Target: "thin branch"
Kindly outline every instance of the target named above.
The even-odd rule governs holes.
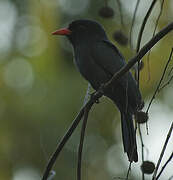
[[[148,10],[148,11],[144,19],[139,33],[138,38],[136,52],[138,52],[140,48],[140,45],[144,29],[148,19],[155,4],[157,0],[153,0],[153,1],[149,9]],[[138,65],[137,68],[138,66],[137,71],[137,82],[139,88],[140,71],[140,61],[138,61]]]
[[[163,85],[159,88],[158,92],[159,92],[164,88],[169,85],[173,78],[173,76],[171,76],[171,78]]]
[[[85,108],[89,108],[90,109],[94,103],[98,101],[99,98],[103,95],[105,90],[108,88],[109,88],[122,76],[128,71],[129,71],[131,67],[145,55],[156,43],[172,30],[173,30],[173,22],[168,25],[168,26],[164,28],[151,39],[133,58],[129,60],[129,62],[116,73],[114,75],[110,81],[109,81],[91,96],[89,101],[86,104],[81,110],[64,136],[57,147],[56,150],[51,157],[48,163],[43,176],[42,180],[47,180],[48,175],[49,177],[49,172],[50,172],[59,154],[66,143],[70,137],[73,132],[76,128],[84,114],[84,110]]]
[[[150,6],[150,7],[147,12],[146,16],[145,16],[141,26],[140,31],[138,37],[137,43],[136,52],[138,52],[140,48],[140,45],[143,33],[145,26],[149,17],[154,6],[157,1],[158,0],[153,0]]]
[[[132,20],[132,22],[130,30],[130,40],[129,38],[131,48],[133,49],[132,44],[132,33],[134,25],[134,24],[136,17],[137,10],[139,6],[140,0],[137,0],[134,12]]]
[[[77,180],[81,180],[81,170],[82,158],[82,154],[84,139],[86,126],[87,124],[88,114],[90,110],[91,109],[87,109],[86,107],[84,114],[84,117],[81,130],[80,142],[78,150],[78,159],[77,174]]]
[[[84,117],[81,130],[80,142],[78,150],[78,159],[77,174],[77,180],[81,180],[81,170],[82,154],[84,139],[85,131],[88,117],[89,109],[85,109],[84,113]],[[88,87],[86,93],[83,104],[83,106],[88,102],[89,98],[90,90],[91,86],[90,83],[88,83]]]
[[[126,180],[128,180],[129,175],[131,170],[131,166],[132,162],[130,162],[129,165],[126,177]]]
[[[173,121],[171,125],[171,126],[167,135],[167,137],[165,141],[164,145],[161,152],[159,159],[157,163],[157,165],[154,172],[152,179],[152,180],[156,180],[156,177],[158,169],[163,157],[165,151],[169,140],[173,129]]]
[[[173,30],[173,22],[171,23],[167,26],[164,28],[152,38],[149,42],[144,45],[141,49],[134,57],[129,60],[127,64],[116,73],[114,75],[112,79],[112,83],[114,83],[117,79],[128,71],[129,71],[130,68],[138,61],[143,58],[143,57],[155,44],[167,34],[171,31]],[[111,84],[110,82],[109,80],[109,84]]]
[[[130,59],[126,65],[121,68],[118,72],[114,74],[111,80],[107,83],[106,83],[104,88],[108,88],[112,86],[111,85],[115,83],[117,80],[118,79],[128,71],[129,71],[132,66],[141,59],[142,59],[145,54],[161,39],[167,34],[171,31],[173,30],[173,22],[171,23],[167,26],[164,28],[152,38],[149,42],[144,45],[141,49],[134,57]]]
[[[168,66],[171,60],[173,49],[172,49],[168,60],[164,68],[164,70],[161,77],[159,82],[153,95],[150,101],[147,109],[146,112],[148,115],[148,112],[154,99],[155,99],[155,97],[158,92],[164,77]]]
[[[168,75],[169,76],[170,76],[172,71],[173,71],[173,67],[172,67],[169,72]],[[172,48],[173,48],[173,47],[172,46]]]
[[[158,17],[157,16],[155,27],[153,32],[152,37],[154,37],[158,24],[158,23],[163,11],[164,0],[162,0],[161,4],[160,5],[160,11]],[[150,50],[147,57],[147,61],[148,73],[148,82],[150,79],[150,66],[149,62],[151,51],[152,50]]]
[[[76,128],[80,121],[83,116],[84,112],[84,108],[82,108],[82,109],[77,116],[73,122],[71,126],[67,131],[65,135],[61,140],[57,147],[55,152],[52,155],[48,163],[42,179],[43,180],[47,180],[47,179],[52,168],[59,154],[68,140],[71,136],[71,135]]]
[[[121,26],[124,28],[125,27],[123,19],[122,8],[122,6],[120,0],[117,0],[117,2],[119,9],[121,22]]]
[[[159,92],[168,85],[169,85],[173,78],[173,76],[171,76],[168,81],[159,88],[158,92]],[[173,46],[172,49],[170,53],[170,57],[169,57],[171,60],[173,53]],[[169,77],[171,72],[173,68],[172,67],[169,73],[168,72],[168,77]]]
[[[143,165],[144,162],[144,148],[143,137],[142,136],[140,124],[138,124],[139,136],[140,136],[141,146],[142,162]],[[144,172],[142,170],[142,180],[145,180]]]
[[[159,178],[163,171],[166,167],[173,157],[173,151],[170,156],[164,165],[156,178],[156,180]]]
[[[63,138],[61,140],[57,147],[55,152],[52,155],[48,163],[43,176],[42,180],[47,180],[47,179],[52,168],[59,154],[68,140],[71,136],[73,132],[74,131],[81,120],[84,114],[84,111],[87,107],[87,109],[91,109],[92,105],[96,102],[97,102],[99,98],[103,95],[103,91],[97,91],[99,92],[95,92],[95,94],[91,96],[89,101],[86,104],[80,111],[72,123],[72,124],[68,130],[67,131]]]

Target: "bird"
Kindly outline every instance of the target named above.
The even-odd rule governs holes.
[[[122,67],[126,65],[125,59],[123,56],[114,44],[110,42],[102,25],[96,21],[88,19],[78,19],[80,20],[75,20],[70,23],[67,28],[63,28],[55,31],[51,34],[56,35],[61,35],[66,36],[72,45],[74,54],[74,62],[78,70],[81,74],[91,85],[96,91],[104,84],[110,80],[116,72],[118,72]],[[133,118],[137,111],[143,108],[142,107],[143,102],[141,93],[135,79],[134,79],[132,74],[129,71],[126,73],[114,83],[113,83],[111,88],[107,89],[104,93],[104,95],[112,100],[119,110],[121,115],[121,124],[123,144],[124,148],[124,152],[127,153],[128,159],[131,162],[137,162],[138,158],[136,138],[136,134],[133,122]]]

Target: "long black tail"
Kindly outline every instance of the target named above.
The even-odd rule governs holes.
[[[122,132],[122,136],[123,140],[124,150],[127,154],[130,162],[137,162],[138,160],[137,148],[136,141],[136,137],[133,123],[132,114],[127,112],[125,113],[121,113],[121,118]]]

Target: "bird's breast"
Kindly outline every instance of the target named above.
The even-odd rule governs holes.
[[[75,60],[74,58],[75,64],[78,70],[84,78],[88,81],[89,81],[93,88],[97,90],[100,86],[102,84],[106,82],[110,79],[103,69],[99,68],[101,67],[97,65],[99,64],[96,64],[93,58],[89,47],[82,49],[80,48],[75,50]]]
[[[74,61],[76,66],[78,70],[82,75],[84,78],[88,80],[88,77],[90,73],[93,73],[93,69],[94,67],[92,63],[92,60],[88,52],[83,52],[77,51],[79,52],[75,53],[75,57]]]

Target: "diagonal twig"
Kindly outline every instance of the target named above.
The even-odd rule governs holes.
[[[59,143],[55,151],[52,155],[46,167],[45,171],[43,175],[42,180],[47,180],[47,179],[52,168],[59,154],[62,150],[65,144],[67,143],[68,139],[69,139],[76,128],[81,120],[84,114],[85,110],[85,108],[91,109],[92,105],[103,95],[103,91],[99,91],[97,92],[93,95],[92,95],[90,99],[86,104],[80,111],[72,123],[70,127],[67,131],[66,133]]]
[[[141,42],[144,29],[148,19],[151,13],[153,8],[154,8],[154,6],[157,1],[158,0],[153,0],[149,8],[145,17],[144,18],[144,19],[142,23],[142,27],[141,25],[140,31],[138,36],[137,45],[136,52],[138,52],[139,51]],[[139,86],[140,72],[140,61],[138,61],[137,76],[138,88]]]
[[[171,76],[171,78],[163,85],[159,88],[158,92],[159,92],[164,88],[169,85],[173,78],[173,76]]]
[[[120,14],[121,24],[122,28],[124,28],[125,27],[123,19],[122,7],[121,2],[120,0],[117,0],[117,2],[119,9]]]
[[[164,77],[168,66],[170,62],[172,57],[173,49],[172,49],[169,57],[167,62],[165,66],[161,77],[159,82],[153,95],[151,99],[147,108],[146,112],[148,115],[148,112],[154,99],[155,99],[155,97],[159,90]]]
[[[57,158],[57,157],[70,137],[71,137],[71,135],[76,128],[80,121],[83,116],[84,112],[84,108],[82,108],[82,109],[77,116],[73,122],[71,126],[68,130],[65,135],[61,140],[57,147],[55,152],[52,155],[48,163],[42,179],[43,180],[47,180],[47,179],[52,168]]]
[[[136,17],[137,10],[139,6],[140,0],[137,0],[135,8],[133,15],[132,22],[130,30],[130,40],[129,38],[131,48],[133,49],[132,44],[132,34],[135,21]]]
[[[131,169],[132,161],[131,163],[130,161],[127,173],[126,178],[125,180],[130,180],[128,179],[129,177],[129,176]]]
[[[157,1],[158,0],[153,0],[151,4],[149,10],[148,8],[147,14],[146,14],[142,23],[142,25],[140,29],[140,31],[138,37],[137,43],[136,52],[138,52],[140,48],[140,45],[143,33],[145,26],[149,17],[154,6]]]
[[[98,101],[99,98],[103,95],[105,90],[108,88],[109,88],[122,76],[128,71],[129,71],[131,67],[145,55],[156,43],[172,30],[173,30],[173,22],[172,22],[158,33],[141,49],[134,57],[129,60],[129,62],[116,73],[114,75],[110,81],[108,82],[97,91],[94,94],[86,104],[81,110],[73,122],[71,126],[68,130],[64,136],[61,140],[55,151],[52,155],[46,167],[42,180],[47,180],[48,175],[49,177],[49,172],[50,172],[59,154],[70,137],[73,132],[76,128],[84,114],[84,109],[86,108],[90,108],[94,103]]]
[[[104,88],[110,88],[112,84],[114,84],[117,80],[118,79],[128,71],[129,71],[132,66],[141,59],[142,59],[145,54],[161,39],[167,34],[171,31],[173,30],[173,22],[171,23],[167,26],[164,28],[152,38],[149,42],[144,45],[141,49],[134,57],[130,59],[126,65],[121,68],[118,72],[114,74],[112,78],[109,82],[105,84]]]
[[[161,4],[160,5],[160,11],[158,17],[157,17],[155,26],[152,37],[154,36],[157,28],[158,27],[158,23],[163,11],[164,0],[162,0]],[[148,69],[147,67],[148,71],[148,81],[149,81],[151,76],[150,73],[150,65],[149,61],[151,52],[151,50],[150,50],[147,57],[147,65]]]
[[[156,177],[158,169],[163,157],[165,151],[169,140],[172,132],[173,130],[173,121],[171,125],[171,126],[167,135],[167,138],[166,139],[163,147],[158,161],[157,164],[157,165],[154,172],[152,179],[152,180],[156,180]]]
[[[173,67],[172,67],[169,72],[168,74],[168,78],[170,76],[173,70]],[[172,48],[173,50],[173,47]]]
[[[158,91],[159,92],[168,85],[169,85],[173,78],[173,76],[171,76],[168,81],[159,88]],[[173,46],[170,54],[169,59],[171,59],[173,54]],[[168,74],[169,77],[171,72],[171,70]],[[172,68],[171,69],[172,71]]]
[[[156,180],[158,179],[167,165],[171,160],[173,157],[173,151],[170,156],[164,165],[156,178]]]

